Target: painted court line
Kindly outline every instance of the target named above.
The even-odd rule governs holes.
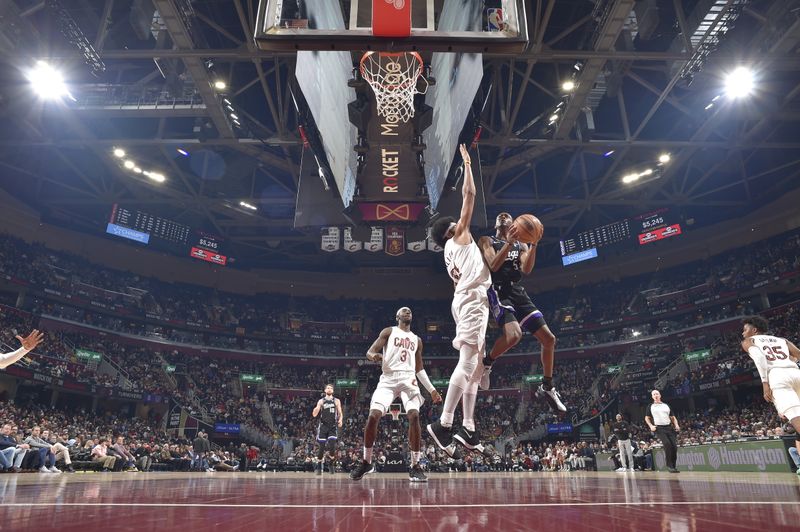
[[[525,508],[548,507],[589,507],[612,506],[695,506],[704,505],[727,506],[779,506],[791,505],[800,506],[800,501],[677,501],[673,502],[661,501],[652,502],[587,502],[565,503],[514,503],[492,504],[255,504],[183,503],[118,503],[76,502],[54,503],[2,503],[0,509],[11,507],[42,507],[46,508],[69,507],[116,507],[149,508],[249,508],[275,509],[279,508],[296,509],[312,509],[316,508],[331,509],[356,509],[371,508],[390,509],[394,508],[403,509],[415,509],[428,508],[432,509],[463,508]]]

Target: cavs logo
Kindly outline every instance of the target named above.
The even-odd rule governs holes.
[[[393,207],[388,206],[384,204],[377,204],[375,212],[377,220],[397,220],[408,221],[410,218],[410,206],[407,204],[403,204]]]
[[[402,10],[405,6],[405,0],[385,0],[387,4],[392,4],[394,8],[398,10]]]

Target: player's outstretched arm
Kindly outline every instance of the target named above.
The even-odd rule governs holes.
[[[319,414],[323,403],[323,399],[319,399],[316,406],[315,407],[312,412],[312,417],[317,417]]]
[[[460,150],[464,164],[464,176],[462,188],[462,207],[453,238],[456,243],[460,245],[466,245],[472,242],[472,237],[470,232],[470,228],[476,194],[476,190],[473,176],[471,168],[471,159],[466,145],[460,144]]]
[[[498,251],[495,250],[492,244],[492,240],[487,236],[483,236],[478,240],[478,245],[481,250],[484,260],[491,272],[496,272],[501,268],[508,255],[509,251],[513,245],[514,240],[510,239],[504,243],[503,247]]]
[[[43,334],[38,330],[34,329],[27,337],[24,338],[18,334],[16,337],[21,343],[22,347],[12,352],[4,354],[0,354],[0,369],[5,368],[15,363],[24,357],[29,352],[36,348],[41,342],[43,338]]]
[[[382,352],[388,341],[392,328],[390,327],[385,327],[381,332],[378,337],[373,343],[368,350],[366,356],[367,359],[373,362],[378,362],[382,360]]]

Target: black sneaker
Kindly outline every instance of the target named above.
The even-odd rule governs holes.
[[[476,431],[470,431],[462,426],[453,437],[456,440],[462,444],[466,448],[470,450],[474,450],[484,454],[484,448]]]
[[[675,468],[669,468],[669,472],[672,473],[680,473],[680,471]]]
[[[409,471],[409,480],[412,482],[427,482],[428,480],[422,469],[419,464],[414,465]]]
[[[549,391],[544,389],[543,385],[540,385],[535,394],[537,398],[544,399],[552,410],[558,412],[566,412],[566,407],[561,400],[560,396],[553,386]]]
[[[371,474],[375,472],[374,464],[362,461],[357,468],[353,470],[350,474],[350,478],[353,480],[359,480],[367,474]]]
[[[427,425],[426,429],[436,444],[439,448],[446,451],[452,457],[452,452],[447,450],[452,442],[452,427],[443,427],[440,422],[437,421]]]

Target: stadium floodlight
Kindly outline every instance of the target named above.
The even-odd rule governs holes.
[[[128,169],[132,169],[136,166],[134,162],[131,160],[127,160],[123,162],[124,166],[124,167]]]
[[[157,182],[159,183],[163,183],[166,179],[164,175],[159,173],[153,172],[146,172],[145,174],[152,180]]]
[[[549,117],[550,124],[551,123],[555,122],[558,118],[558,114],[554,114]]]
[[[653,174],[653,169],[649,168],[645,170],[640,174],[638,175],[642,176],[648,176]]]
[[[661,164],[665,164],[670,162],[672,156],[668,153],[664,153],[660,155],[658,160]]]
[[[37,61],[36,66],[28,72],[27,77],[37,95],[43,99],[50,100],[60,99],[61,97],[70,95],[61,73],[49,64],[43,61]]]
[[[140,174],[144,171],[139,167],[134,167],[133,169],[134,173]]]
[[[630,184],[640,179],[640,175],[636,173],[626,175],[622,178],[622,182],[626,184]]]
[[[573,81],[570,80],[566,81],[562,84],[562,90],[566,92],[570,92],[575,89],[575,84]]]
[[[126,154],[124,150],[120,148],[115,148],[113,151],[113,155],[118,158],[122,158],[125,157]]]
[[[214,83],[214,88],[221,91],[226,89],[227,85],[225,81],[221,80],[216,80]]]
[[[257,210],[257,207],[256,206],[244,201],[240,201],[239,205],[247,209],[255,211]]]
[[[230,118],[234,120],[238,120],[238,115],[237,115],[234,113],[230,113]]]
[[[755,85],[755,77],[752,70],[743,66],[739,66],[727,75],[725,79],[725,91],[727,95],[733,98],[738,98],[747,96],[752,93]]]

